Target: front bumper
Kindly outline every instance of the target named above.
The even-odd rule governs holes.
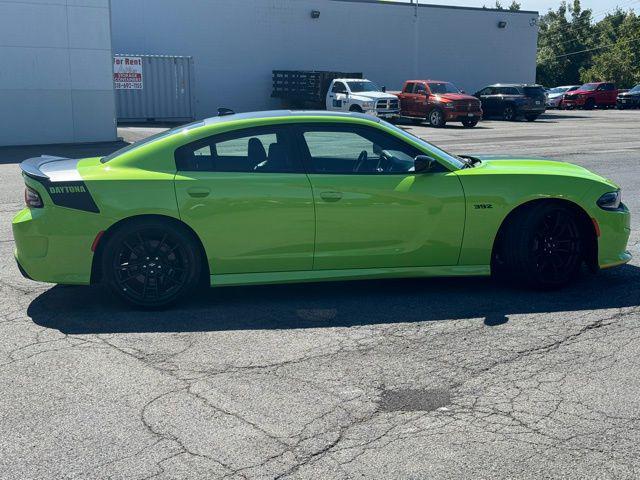
[[[563,103],[563,98],[561,97],[557,97],[559,98],[548,99],[546,103],[546,107],[549,108],[559,108],[562,103]]]
[[[628,263],[633,257],[627,249],[631,231],[630,226],[630,214],[627,208],[623,207],[620,211],[599,211],[594,218],[596,221],[600,230],[600,236],[598,243],[598,264],[601,269],[606,269]]]
[[[400,110],[398,109],[395,109],[391,110],[372,110],[365,112],[368,114],[379,118],[386,119],[398,118],[400,115]]]
[[[640,106],[640,98],[618,98],[616,103],[618,107],[636,107]]]
[[[482,119],[483,111],[471,111],[449,110],[445,110],[445,117],[447,121],[452,121],[475,120],[479,121]]]

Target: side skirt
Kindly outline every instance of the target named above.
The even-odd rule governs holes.
[[[455,277],[490,276],[490,265],[477,265],[475,266],[450,266],[416,267],[383,268],[367,269],[325,270],[258,273],[228,274],[211,275],[211,287],[248,285],[293,283],[374,279],[403,278],[432,277]]]

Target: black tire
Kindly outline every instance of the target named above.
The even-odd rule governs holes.
[[[526,115],[525,118],[527,121],[532,122],[537,120],[539,116],[539,115],[535,114],[537,115]]]
[[[584,106],[584,109],[587,110],[593,110],[596,106],[596,104],[595,99],[591,98],[588,98]]]
[[[514,121],[516,120],[518,115],[517,112],[516,106],[512,104],[509,104],[505,105],[502,112],[502,116],[503,120],[508,121]]]
[[[188,293],[196,290],[201,279],[202,263],[200,248],[189,231],[169,221],[165,222],[154,219],[142,219],[125,224],[108,237],[102,256],[102,269],[104,281],[119,298],[135,306],[152,309],[166,307],[180,300]]]
[[[499,271],[520,282],[535,288],[544,289],[560,288],[574,279],[580,270],[584,257],[584,240],[578,217],[575,212],[566,206],[553,202],[548,202],[534,205],[517,212],[505,227],[499,254]]]
[[[350,112],[357,113],[363,113],[363,111],[361,107],[357,105],[352,105],[349,109]]]
[[[444,112],[439,108],[435,108],[429,112],[427,116],[427,120],[430,126],[437,128],[441,128],[446,125],[446,121]]]
[[[478,120],[476,119],[472,119],[474,120],[464,120],[462,121],[462,125],[466,128],[471,128],[475,127],[478,123]]]

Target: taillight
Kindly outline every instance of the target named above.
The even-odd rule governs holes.
[[[24,194],[26,206],[30,208],[43,208],[43,202],[38,192],[32,188],[27,186]]]

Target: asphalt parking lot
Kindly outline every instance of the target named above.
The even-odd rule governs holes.
[[[188,305],[165,312],[136,312],[115,302],[99,288],[65,287],[34,283],[22,278],[14,264],[11,218],[22,206],[22,185],[17,162],[42,153],[82,156],[110,151],[115,146],[0,148],[0,442],[0,479],[110,478],[114,479],[179,478],[447,479],[636,478],[640,475],[640,242],[640,111],[551,112],[535,123],[486,121],[470,131],[453,125],[442,130],[406,125],[412,132],[455,153],[498,153],[544,157],[577,163],[613,179],[623,187],[626,202],[633,214],[630,249],[636,256],[630,265],[583,279],[561,292],[533,292],[477,279],[434,279],[230,288],[209,291]],[[154,129],[133,127],[119,130],[125,141],[151,134]]]

